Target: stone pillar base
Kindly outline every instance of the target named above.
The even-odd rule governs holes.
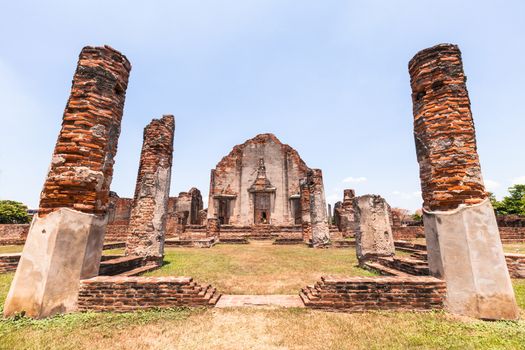
[[[328,223],[324,222],[319,222],[311,225],[312,237],[312,247],[317,248],[322,248],[327,247],[331,245],[329,229]]]
[[[483,319],[499,320],[504,319],[513,320],[519,318],[519,311],[517,306],[511,281],[505,259],[494,212],[488,198],[480,204],[469,206],[461,206],[455,210],[438,212],[424,212],[424,224],[427,243],[429,268],[433,276],[444,278],[447,285],[447,309],[453,313]]]
[[[44,318],[55,314],[68,312],[76,310],[80,278],[90,278],[96,276],[98,272],[102,250],[107,218],[65,208],[61,208],[43,217],[34,216],[15,276],[6,299],[4,309],[4,316],[8,317],[20,313],[33,318]]]

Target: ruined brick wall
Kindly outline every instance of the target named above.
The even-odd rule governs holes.
[[[310,308],[345,311],[388,310],[422,310],[443,309],[446,290],[444,281],[431,277],[382,277],[350,277],[344,278],[324,277],[313,286],[302,289],[301,296],[306,306]]]
[[[131,217],[125,255],[136,255],[161,261],[163,254],[167,215],[167,211],[172,165],[174,131],[175,127],[174,116],[166,115],[159,119],[154,119],[144,130],[144,138]]]
[[[14,253],[10,254],[0,254],[0,274],[5,273],[12,272],[16,271],[21,255],[21,253]]]
[[[455,45],[442,44],[418,52],[409,63],[409,72],[411,77],[414,123],[414,132],[424,204],[426,210],[448,210],[457,208],[461,204],[474,204],[482,202],[487,196],[482,179],[480,166],[476,146],[475,131],[466,84],[466,77],[463,71],[460,49]]]
[[[110,200],[110,204],[108,224],[115,224],[117,225],[128,224],[130,219],[131,214],[131,210],[133,202],[133,199],[129,198],[113,198]]]
[[[521,279],[525,278],[525,254],[505,254],[505,257],[507,265],[511,278],[517,278]]]
[[[24,244],[27,238],[28,232],[29,232],[30,224],[0,224],[0,245],[19,245]]]
[[[127,241],[129,224],[110,224],[112,225],[107,225],[106,229],[106,233],[104,238],[106,242],[122,242]]]
[[[254,207],[253,198],[254,194],[248,191],[255,182],[258,174],[257,170],[260,165],[260,160],[263,159],[266,170],[267,179],[275,189],[272,195],[272,209],[270,221],[274,225],[294,225],[295,223],[290,197],[299,194],[299,180],[306,176],[307,166],[296,151],[288,145],[284,144],[273,134],[260,134],[240,145],[235,146],[232,151],[217,164],[211,175],[210,192],[208,212],[208,218],[219,217],[219,198],[223,198],[230,203],[229,224],[239,226],[254,225]]]
[[[124,55],[108,46],[102,47],[84,47],[80,54],[77,68],[73,80],[70,97],[64,112],[62,127],[55,148],[50,168],[40,199],[39,217],[61,208],[69,208],[91,214],[105,214],[108,208],[109,196],[109,189],[113,173],[114,157],[116,153],[125,96],[131,65]]]
[[[90,279],[81,281],[78,303],[78,311],[101,311],[124,312],[139,310],[188,306],[193,307],[213,307],[221,296],[211,285],[199,285],[190,277],[140,277],[100,276]]]
[[[499,227],[500,238],[503,244],[504,243],[525,243],[525,227]]]
[[[395,240],[413,240],[417,238],[425,238],[424,227],[422,226],[393,226],[392,229],[393,236]]]

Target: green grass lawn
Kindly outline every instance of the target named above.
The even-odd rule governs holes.
[[[314,284],[323,275],[356,276],[370,276],[374,274],[355,266],[357,262],[355,249],[312,249],[302,245],[273,245],[269,242],[256,242],[245,245],[232,245],[220,244],[208,249],[182,248],[167,248],[165,254],[165,260],[167,264],[160,269],[146,275],[151,276],[164,276],[169,275],[190,276],[200,283],[210,283],[222,293],[227,294],[297,294],[301,288],[309,284]]]

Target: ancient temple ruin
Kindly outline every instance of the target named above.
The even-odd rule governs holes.
[[[249,234],[253,233],[262,235],[281,234],[285,231],[301,238],[302,232],[303,214],[301,202],[300,180],[307,178],[309,169],[296,150],[283,143],[272,134],[260,134],[240,145],[235,146],[232,151],[217,164],[216,168],[211,171],[211,177],[209,197],[208,220],[217,220],[221,226],[221,232],[243,228]],[[316,190],[321,192],[324,200],[324,189],[321,182]],[[326,221],[326,210],[323,203],[324,218]]]

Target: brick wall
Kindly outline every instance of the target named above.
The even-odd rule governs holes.
[[[0,224],[0,245],[19,245],[24,244],[28,234],[29,230],[30,224]]]
[[[478,204],[488,197],[481,176],[481,171],[476,146],[475,131],[460,50],[456,45],[442,44],[419,52],[409,63],[409,70],[411,81],[416,148],[420,171],[421,185],[425,208],[432,210],[452,210],[463,204]]]
[[[525,254],[510,254],[506,253],[505,256],[509,272],[511,276],[511,278],[525,278]]]
[[[190,277],[124,277],[101,276],[81,281],[78,303],[79,311],[103,311],[122,312],[140,310],[186,306],[197,307],[197,306],[206,307],[214,306],[220,297],[214,288],[209,285],[199,285]]]
[[[106,229],[105,240],[105,241],[110,242],[117,242],[126,241],[128,232],[128,229],[129,225],[125,224],[121,225],[113,224],[111,225],[107,225]]]
[[[525,243],[525,227],[499,227],[500,237],[502,242],[505,243]]]
[[[394,240],[409,240],[419,238],[425,238],[424,227],[422,226],[393,226],[392,228]]]
[[[21,256],[21,253],[15,253],[11,254],[0,254],[0,273],[4,273],[16,271],[17,266]]]
[[[444,281],[431,277],[359,277],[337,278],[325,276],[313,286],[308,286],[302,290],[301,296],[306,306],[311,308],[346,311],[385,310],[421,310],[442,309],[445,297],[446,289]]]

